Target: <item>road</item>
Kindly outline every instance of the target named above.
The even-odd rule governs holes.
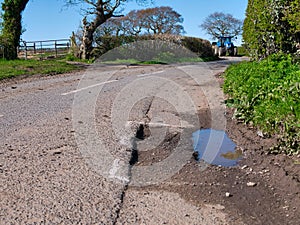
[[[127,66],[123,65],[92,65],[86,71],[50,77],[34,77],[4,81],[0,85],[0,191],[0,224],[167,224],[228,224],[228,218],[221,205],[197,205],[183,199],[176,193],[148,188],[164,183],[172,183],[172,175],[180,173],[183,167],[192,160],[192,150],[191,133],[203,127],[209,127],[220,129],[225,126],[223,96],[214,75],[224,70],[234,59],[214,62],[172,65]]]

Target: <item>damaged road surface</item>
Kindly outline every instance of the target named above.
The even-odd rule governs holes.
[[[257,160],[250,152],[250,142],[260,142],[243,128],[238,128],[226,117],[228,111],[223,103],[224,99],[220,85],[215,75],[223,71],[234,59],[213,62],[175,65],[126,66],[122,65],[92,65],[85,72],[48,77],[37,77],[1,81],[0,110],[0,224],[298,224],[299,196],[299,182],[291,182],[285,192],[280,193],[272,174],[273,170],[263,160],[264,169],[259,173],[260,167],[255,167]],[[229,168],[208,165],[218,153],[217,148],[205,153],[209,163],[195,160],[192,137],[194,132],[200,129],[211,128],[228,132],[228,127],[233,130],[229,135],[245,153],[240,166]],[[288,176],[282,181],[288,181]]]

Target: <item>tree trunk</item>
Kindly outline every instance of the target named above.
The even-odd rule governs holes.
[[[93,37],[94,33],[99,26],[104,23],[110,18],[115,17],[114,12],[120,5],[122,1],[119,0],[115,1],[115,5],[111,5],[111,1],[98,0],[96,1],[84,1],[86,2],[91,5],[92,5],[93,11],[92,9],[90,13],[88,13],[95,16],[92,22],[88,22],[86,16],[83,20],[83,35],[81,44],[79,49],[79,53],[78,56],[82,59],[90,59],[92,55],[91,55],[93,48]]]
[[[97,16],[94,20],[93,22],[87,22],[86,16],[83,20],[83,35],[79,50],[78,57],[81,59],[90,59],[92,55],[93,45],[93,41],[94,33],[99,26],[104,23],[107,19],[99,16]]]
[[[80,45],[79,52],[79,58],[84,59],[89,59],[91,58],[91,54],[93,49],[93,36],[94,30],[90,29],[90,27],[88,26],[84,26],[82,41]]]
[[[18,45],[19,47],[20,38],[22,31],[22,13],[26,6],[29,0],[21,0],[15,1],[9,0],[5,0],[2,4],[2,9],[4,10],[3,19],[3,32],[2,37],[6,40],[3,44],[5,48],[5,58],[10,60],[11,59],[16,59],[18,55],[17,56]]]

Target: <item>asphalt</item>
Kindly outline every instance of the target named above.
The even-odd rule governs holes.
[[[129,190],[129,188],[146,186],[164,182],[169,179],[183,167],[190,159],[191,145],[190,141],[191,133],[200,128],[197,112],[203,109],[210,109],[212,114],[212,127],[219,128],[225,126],[223,114],[222,94],[213,75],[222,71],[231,63],[235,63],[233,59],[213,62],[175,65],[132,66],[128,65],[92,65],[84,72],[47,77],[33,77],[4,81],[0,83],[0,178],[0,224],[142,224],[155,224],[167,222],[171,224],[197,224],[200,219],[210,225],[217,217],[222,225],[226,222],[226,216],[219,212],[217,207],[198,208],[184,201],[177,195],[170,193],[146,193]],[[134,159],[134,145],[141,151],[153,148],[162,142],[166,133],[173,135],[181,134],[180,143],[170,156],[155,165],[140,167],[133,164],[139,159]],[[151,129],[152,139],[138,140],[137,132],[142,125],[146,125]],[[159,210],[150,210],[148,214],[140,207],[135,207],[143,203],[132,204],[141,198],[145,204],[149,203],[150,208]],[[181,205],[193,212],[193,217],[186,218],[187,213],[181,213]],[[172,212],[165,215],[165,211]]]

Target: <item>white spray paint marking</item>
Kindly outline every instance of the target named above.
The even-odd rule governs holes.
[[[119,143],[124,146],[130,146],[131,142],[130,144],[130,139],[126,136],[124,136],[120,138]]]
[[[151,73],[137,75],[137,77],[143,77],[157,74],[163,73],[166,71],[159,71]]]
[[[114,83],[112,82],[116,82],[119,80],[112,80],[108,81],[92,85],[88,86],[83,88],[77,89],[76,90],[61,94],[62,96],[66,96],[67,95],[72,94],[85,90],[95,87],[100,86],[105,84]]]
[[[164,127],[181,128],[194,128],[194,125],[192,125],[185,121],[182,121],[182,125],[173,125],[165,123],[155,122],[149,122],[149,123],[133,121],[127,121],[126,127],[130,127],[134,125],[134,124],[143,125],[149,125],[151,127]]]
[[[129,179],[128,178],[117,175],[117,172],[121,169],[122,169],[120,165],[120,161],[119,159],[115,159],[113,163],[112,167],[109,172],[109,178],[113,179],[117,179],[121,181],[121,182],[128,183],[129,181]]]

